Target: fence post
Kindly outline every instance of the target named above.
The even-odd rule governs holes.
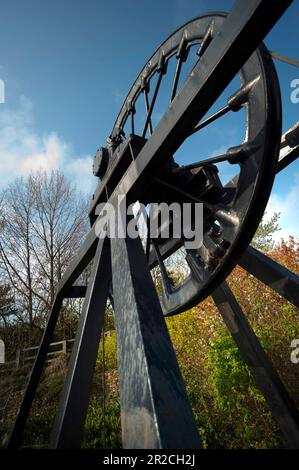
[[[62,352],[63,354],[67,354],[67,344],[66,340],[63,340],[62,343]]]

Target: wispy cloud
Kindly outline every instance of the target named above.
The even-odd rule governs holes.
[[[0,112],[0,188],[4,188],[10,181],[19,176],[24,176],[41,169],[47,171],[60,168],[77,186],[80,191],[87,193],[91,192],[94,182],[91,169],[92,167],[92,158],[88,155],[76,155],[70,143],[66,142],[55,132],[50,132],[44,136],[39,135],[35,128],[33,106],[30,100],[23,96],[21,96],[17,108],[12,109],[5,105],[1,105]]]

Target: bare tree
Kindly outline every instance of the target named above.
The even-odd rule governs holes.
[[[19,319],[31,326],[41,326],[45,316],[48,312],[54,299],[55,287],[70,260],[80,245],[87,229],[87,201],[65,177],[60,171],[53,171],[50,175],[41,172],[30,175],[26,180],[21,178],[14,181],[3,193],[2,214],[0,240],[0,265],[4,279],[8,281],[14,290],[17,303],[17,314]]]
[[[14,300],[14,296],[12,294],[12,289],[10,285],[0,285],[0,324],[1,326],[1,322],[6,327],[11,316],[15,316],[16,312]]]

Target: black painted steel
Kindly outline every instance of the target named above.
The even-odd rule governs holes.
[[[281,171],[294,161],[299,157],[299,122],[297,122],[282,136],[281,149],[280,157],[279,158],[277,168],[277,173]]]
[[[67,375],[60,399],[49,448],[80,448],[81,441],[88,405],[90,392],[103,324],[106,305],[111,279],[110,243],[108,239],[99,241],[92,268],[91,277],[84,302],[77,332],[71,356]]]
[[[111,239],[112,267],[115,319],[116,323],[120,390],[123,448],[199,448],[201,444],[176,358],[153,282],[149,272],[146,257],[140,239],[126,239]]]
[[[299,138],[297,135],[296,139],[297,140],[293,139],[293,131],[295,128],[297,133],[299,128],[299,123],[297,123],[289,129],[282,137],[279,159],[278,164],[276,168],[276,174],[280,172],[294,161],[299,157]],[[160,251],[163,259],[170,256],[182,246],[182,240],[170,239],[160,247]],[[151,249],[148,256],[149,262],[149,266],[152,270],[157,264],[156,253],[154,249]],[[291,143],[293,144],[285,151],[286,142],[285,136],[291,134],[292,138]],[[226,187],[230,187],[235,185],[234,178],[227,183]],[[198,163],[194,165],[195,169],[200,164]],[[291,276],[296,276],[293,272]]]
[[[63,299],[61,295],[57,295],[55,299],[41,343],[26,390],[11,433],[6,448],[10,449],[19,447],[22,443],[23,431],[30,412],[31,407],[41,376],[46,360],[52,336],[55,328],[62,304]]]
[[[242,255],[238,262],[239,265],[266,285],[270,287],[280,295],[292,303],[299,308],[299,276],[284,267],[253,247],[249,246]]]
[[[220,280],[230,271],[249,242],[260,219],[267,200],[275,172],[280,138],[280,99],[275,72],[268,54],[264,55],[262,47],[255,53],[262,40],[292,1],[269,3],[265,0],[238,1],[226,20],[221,14],[204,16],[186,25],[171,36],[153,56],[134,84],[118,117],[109,141],[109,154],[103,149],[98,154],[94,171],[103,178],[95,194],[90,214],[93,225],[80,251],[63,276],[57,288],[56,298],[24,398],[8,446],[13,449],[21,444],[22,434],[42,371],[63,298],[84,295],[85,287],[72,285],[95,255],[98,242],[95,232],[96,215],[95,208],[99,202],[111,202],[116,205],[118,195],[126,194],[128,202],[147,199],[153,181],[185,139],[190,135],[212,105],[240,69],[244,68],[245,84],[255,96],[262,104],[262,114],[256,113],[250,99],[247,103],[254,118],[248,132],[252,138],[244,152],[230,151],[227,159],[246,158],[238,163],[250,169],[226,187],[226,191],[235,184],[240,203],[237,213],[243,229],[237,233],[229,255],[230,261],[219,277],[210,275],[209,290],[200,292],[198,262],[192,278],[195,289],[190,293],[187,288],[179,300],[173,296],[170,301],[162,303],[165,314],[178,313],[197,302],[212,289],[216,288],[213,297],[219,308],[284,432],[287,436],[290,447],[296,447],[298,440],[298,415],[278,376],[273,370],[241,310],[226,285],[217,287]],[[123,439],[124,447],[187,448],[200,447],[200,441],[159,303],[151,278],[146,257],[139,239],[114,239],[112,243],[112,270],[114,302],[118,339]],[[109,248],[103,249],[100,241],[95,259],[94,269],[88,289],[70,367],[52,437],[52,447],[79,447],[98,342],[102,323],[103,305],[108,295],[111,272],[107,267]],[[172,93],[170,106],[155,129],[152,120],[155,100],[164,76],[167,72],[167,59],[175,53],[178,62],[172,91],[177,91],[182,64],[188,53],[186,46],[191,35],[197,33],[199,24],[201,29],[202,49],[198,54],[199,60],[177,93]],[[139,92],[144,94],[147,116],[142,136],[131,135],[125,141],[123,126],[128,118],[133,135],[135,130],[135,100]],[[228,106],[237,109],[245,96],[243,88],[229,100]],[[158,75],[151,101],[148,96],[151,76],[155,71]],[[171,240],[161,247],[155,247],[158,254],[175,249]],[[227,111],[222,110],[205,123],[210,122]],[[149,265],[156,263],[149,252]],[[108,277],[101,283],[99,279],[104,277],[105,268]]]
[[[289,165],[295,161],[299,156],[299,147],[297,147],[297,148],[291,151],[284,157],[280,159],[279,159],[277,167],[277,172],[279,172],[283,170]]]
[[[216,288],[212,295],[214,301],[227,327],[236,343],[241,354],[248,366],[256,383],[263,394],[269,406],[274,417],[279,424],[289,448],[299,448],[299,414],[295,404],[289,395],[278,374],[275,370],[249,323],[241,308],[227,284],[225,283]]]
[[[68,291],[65,296],[65,298],[84,298],[86,294],[87,288],[87,286],[80,286],[74,285],[76,286],[72,286]]]

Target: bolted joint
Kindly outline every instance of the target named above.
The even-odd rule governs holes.
[[[188,54],[187,41],[187,35],[184,31],[184,34],[181,40],[177,51],[176,56],[177,59],[181,59],[182,62],[185,62],[187,58]]]
[[[150,86],[148,77],[144,76],[141,79],[140,85],[141,89],[141,91],[146,92],[148,93],[150,90]]]
[[[157,72],[161,74],[161,75],[165,75],[167,71],[167,64],[166,58],[163,52],[164,51],[161,51],[159,59],[157,66]]]
[[[132,100],[128,100],[126,103],[126,108],[129,114],[130,114],[134,115],[136,112],[135,106]]]
[[[109,156],[109,152],[107,148],[103,147],[97,149],[96,154],[94,158],[93,165],[93,174],[98,177],[103,178],[106,172],[108,166]]]

